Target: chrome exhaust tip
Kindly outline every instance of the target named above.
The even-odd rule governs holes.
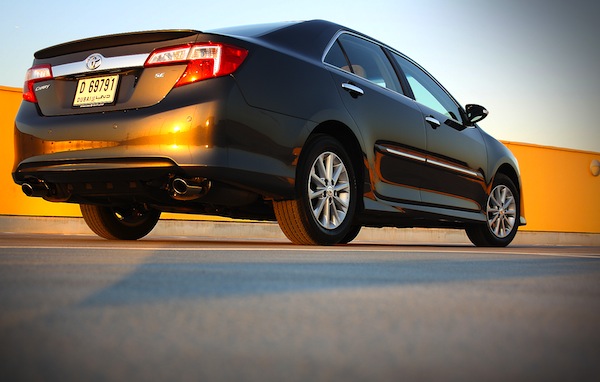
[[[185,179],[179,178],[175,178],[172,182],[172,188],[174,192],[174,194],[179,195],[186,195],[190,190],[190,188],[188,184]]]
[[[171,197],[177,200],[192,200],[197,199],[201,197],[207,193],[210,188],[210,182],[205,179],[201,178],[195,178],[186,180],[181,178],[174,178],[171,184],[171,188],[173,192],[171,193]]]
[[[23,183],[21,188],[24,194],[29,197],[44,197],[49,195],[50,189],[45,182],[40,182],[38,183]]]

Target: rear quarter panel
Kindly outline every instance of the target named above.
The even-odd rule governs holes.
[[[248,60],[235,76],[236,79],[247,102],[252,106],[303,119],[310,120],[322,110],[344,109],[334,88],[331,77],[320,61],[294,56],[264,47],[257,46],[250,55]]]

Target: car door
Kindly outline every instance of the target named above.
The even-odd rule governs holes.
[[[381,46],[360,36],[348,33],[341,33],[323,58],[329,68],[344,104],[360,131],[366,149],[370,175],[370,183],[376,197],[396,201],[420,202],[421,175],[423,163],[415,158],[414,154],[426,150],[426,133],[422,114],[415,102],[402,94],[403,90],[393,66]]]
[[[447,92],[428,74],[412,62],[397,53],[392,53],[392,57],[399,65],[409,84],[415,100],[423,114],[423,118],[427,121],[426,133],[427,163],[427,175],[423,181],[421,198],[424,203],[460,209],[480,210],[486,201],[486,187],[483,169],[487,168],[487,152],[480,130],[474,126],[468,126],[461,108]]]

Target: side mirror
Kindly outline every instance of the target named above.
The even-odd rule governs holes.
[[[489,113],[487,109],[486,109],[482,106],[474,104],[469,104],[465,106],[465,109],[467,116],[468,121],[472,124],[479,122],[485,118]]]

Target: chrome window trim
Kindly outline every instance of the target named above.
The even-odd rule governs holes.
[[[329,64],[324,61],[326,57],[330,50],[337,40],[337,38],[345,31],[338,31],[329,42],[325,48],[322,55],[321,60],[322,63],[328,65],[332,67],[336,67],[333,65]]]
[[[336,33],[327,45],[325,49],[321,59],[322,63],[327,63],[324,61],[327,54],[331,48],[337,40],[342,34],[347,34],[364,40],[379,46],[384,49],[388,49],[394,51],[395,50],[382,43],[362,35],[349,31],[341,30]],[[405,56],[398,52],[397,53],[403,56]],[[332,66],[334,65],[329,65]]]
[[[98,69],[92,70],[88,69],[86,65],[86,60],[65,64],[58,65],[52,67],[52,73],[55,78],[60,77],[79,74],[88,74],[101,71],[116,69],[138,67],[142,67],[146,61],[150,54],[151,53],[143,53],[145,54],[140,54],[112,57],[102,57],[102,64]]]

